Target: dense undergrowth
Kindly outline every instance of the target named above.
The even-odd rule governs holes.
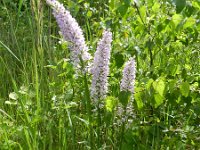
[[[83,31],[88,50],[92,57],[89,63],[93,64],[93,59],[100,40],[106,28],[112,33],[112,38],[108,79],[108,91],[105,98],[98,97],[94,102],[94,97],[91,97],[91,87],[93,75],[83,69],[85,64],[80,59],[81,67],[77,70],[72,61],[72,53],[69,47],[70,43],[65,40],[52,13],[53,8],[44,1],[36,0],[0,0],[0,108],[0,150],[13,149],[34,149],[64,149],[114,149],[129,150],[136,149],[140,150],[191,149],[200,149],[200,62],[199,39],[200,23],[200,0],[140,0],[136,1],[124,0],[103,0],[99,1],[89,0],[60,0],[77,21]],[[131,58],[135,59],[136,78],[134,80],[134,93],[121,91],[121,82],[125,65]]]

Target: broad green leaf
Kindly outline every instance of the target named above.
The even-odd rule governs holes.
[[[106,109],[110,112],[112,112],[115,107],[117,103],[117,99],[114,97],[110,96],[106,98],[105,101],[106,105]]]
[[[134,98],[137,104],[138,109],[144,108],[143,107],[144,105],[143,102],[142,98],[143,100],[144,89],[140,87],[136,87],[135,89]]]
[[[124,17],[127,11],[129,6],[127,5],[122,5],[120,6],[119,6],[117,10],[118,10],[121,16]]]
[[[89,10],[87,13],[87,17],[90,18],[92,15],[93,14],[92,11]]]
[[[162,23],[157,26],[157,31],[158,33],[162,31],[164,27]]]
[[[180,90],[183,96],[186,97],[187,97],[189,93],[190,87],[189,83],[186,81],[187,82],[183,82],[180,86]]]
[[[135,99],[137,104],[138,109],[144,108],[143,107],[142,94],[142,92],[137,92],[139,93],[135,93],[134,96]]]
[[[117,67],[119,68],[123,66],[124,62],[124,58],[122,54],[121,53],[117,53],[113,56],[115,57],[115,62]]]
[[[140,6],[139,10],[143,21],[146,22],[145,19],[146,21],[146,6],[145,5],[141,7]],[[141,22],[142,24],[144,23],[142,22]]]
[[[179,96],[176,101],[178,104],[181,102],[181,96]]]
[[[175,27],[181,22],[183,17],[181,16],[183,15],[176,14],[172,16],[172,20],[175,25]]]
[[[146,85],[146,89],[149,90],[150,90],[150,88],[152,84],[154,81],[153,79],[149,79]]]
[[[169,65],[168,69],[169,69],[171,75],[174,76],[178,74],[180,74],[181,70],[181,66],[180,65],[176,65],[175,62],[174,63]]]
[[[174,93],[172,92],[175,90],[176,84],[176,80],[170,80],[168,84],[168,86],[170,93]]]
[[[189,27],[193,27],[193,26],[196,22],[196,20],[194,18],[191,17],[187,18],[187,19],[183,27],[184,29]]]
[[[115,0],[112,0],[108,3],[111,5],[109,5],[111,9],[114,9],[115,7]]]
[[[155,95],[154,93],[155,104],[155,108],[156,108],[162,104],[164,99],[160,94],[156,93]]]
[[[175,74],[180,74],[181,70],[181,66],[179,65],[178,64],[175,72]]]
[[[165,82],[163,78],[159,78],[159,79],[153,82],[153,87],[157,93],[159,93],[162,97],[164,95],[165,85],[166,87]]]
[[[196,8],[200,9],[200,6],[199,2],[195,1],[192,1],[192,6],[196,7]]]
[[[124,0],[125,5],[130,6],[131,0]]]
[[[176,12],[179,13],[183,10],[186,5],[186,0],[175,0],[176,8]]]
[[[63,50],[65,50],[69,47],[68,46],[69,43],[63,40],[59,41],[59,43],[60,43]]]
[[[157,2],[153,5],[152,10],[153,12],[158,13],[156,12],[160,11],[160,3]]]

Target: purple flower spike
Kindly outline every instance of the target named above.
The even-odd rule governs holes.
[[[132,58],[127,62],[126,61],[125,66],[123,71],[123,75],[120,86],[120,90],[123,91],[128,91],[132,93],[134,93],[134,88],[136,69],[135,62],[134,58]]]
[[[134,88],[136,73],[136,67],[134,58],[129,58],[131,59],[127,62],[125,64],[123,71],[123,75],[120,86],[120,90],[123,91],[134,93]],[[124,108],[122,104],[120,102],[117,108],[117,113],[116,117],[117,125],[120,126],[124,123],[126,123],[126,128],[130,128],[133,121],[135,117],[133,105],[133,97],[131,97],[126,107]]]
[[[46,0],[47,4],[51,6],[53,10],[53,14],[59,26],[61,32],[64,39],[65,40],[69,42],[69,47],[71,51],[71,58],[73,63],[75,67],[79,67],[80,65],[80,57],[82,58],[84,62],[90,59],[91,57],[89,53],[88,52],[88,48],[85,42],[85,39],[83,35],[83,32],[77,22],[71,15],[69,11],[64,8],[63,4],[60,3],[56,0]]]
[[[98,42],[97,49],[94,56],[93,66],[91,70],[92,76],[93,74],[91,89],[91,96],[95,102],[96,104],[97,100],[104,99],[106,96],[107,91],[108,87],[107,77],[109,73],[109,66],[111,47],[112,38],[112,34],[110,31],[106,30],[103,32],[103,36],[102,39]]]

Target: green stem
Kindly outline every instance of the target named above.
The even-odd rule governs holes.
[[[75,133],[73,124],[69,110],[67,108],[67,113],[69,121],[70,126],[72,131],[72,148],[75,149]]]
[[[89,89],[88,85],[87,76],[85,72],[84,78],[85,90],[85,94],[87,102],[86,101],[87,105],[87,113],[89,120],[89,124],[90,138],[90,146],[92,150],[93,148],[93,142],[92,144],[93,139],[92,124],[91,109],[91,102]]]
[[[100,148],[101,142],[101,130],[100,132],[101,126],[101,114],[100,105],[99,107],[100,103],[100,100],[98,103],[98,107],[97,105],[98,109],[97,107],[98,111],[98,126],[97,130],[98,140],[98,148]]]
[[[92,143],[93,139],[92,124],[91,108],[91,103],[90,92],[88,84],[87,75],[85,68],[84,62],[83,61],[80,55],[80,59],[79,57],[82,67],[82,72],[84,75],[84,83],[85,89],[84,87],[85,91],[86,105],[87,113],[89,120],[89,128],[90,136],[89,134],[90,140],[90,146],[92,150],[93,148],[93,141]]]
[[[120,146],[120,150],[122,150],[122,146],[124,134],[125,126],[125,122],[123,122],[122,127],[121,133]]]
[[[122,145],[124,137],[125,126],[126,120],[124,120],[122,125],[121,130],[120,143],[120,148],[118,149],[122,150]],[[126,105],[124,108],[123,116],[121,117],[126,117]]]

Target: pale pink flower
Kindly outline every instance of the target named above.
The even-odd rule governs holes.
[[[65,40],[69,42],[69,47],[71,51],[71,58],[74,65],[76,67],[80,66],[80,59],[81,57],[83,61],[88,61],[91,57],[89,53],[88,52],[88,48],[85,42],[85,39],[83,35],[83,32],[77,22],[71,15],[69,11],[60,3],[56,0],[46,0],[47,4],[48,4],[52,7],[53,11],[53,14],[59,26],[61,32],[64,39]]]
[[[123,75],[120,86],[120,90],[123,91],[128,91],[132,93],[134,93],[134,86],[135,82],[136,70],[135,62],[134,58],[130,58],[130,60],[129,61],[125,63],[125,66],[123,70]]]
[[[110,54],[111,50],[112,34],[110,31],[106,30],[103,32],[103,36],[102,39],[98,42],[97,49],[94,56],[93,65],[91,70],[92,76],[91,95],[91,96],[97,103],[97,100],[104,99],[106,96],[108,88],[108,81],[109,70]]]

